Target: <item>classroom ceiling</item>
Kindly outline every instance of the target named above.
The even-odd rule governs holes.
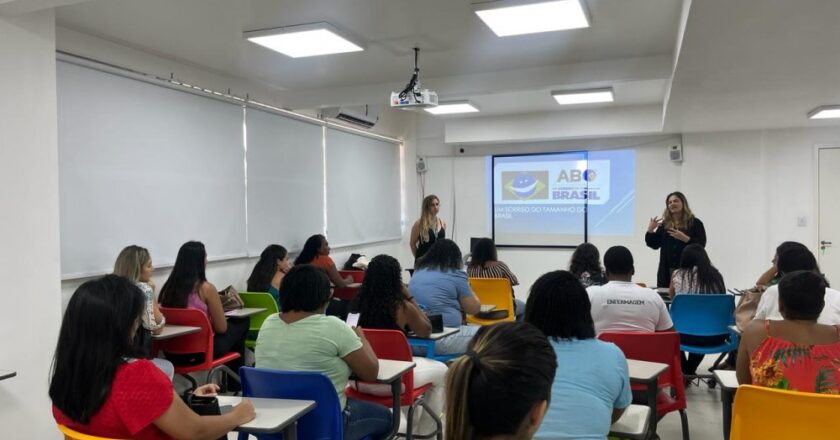
[[[499,38],[475,16],[469,0],[93,0],[57,8],[56,25],[158,56],[259,84],[272,91],[272,100],[292,109],[311,109],[339,105],[373,104],[387,106],[388,93],[402,88],[413,71],[412,47],[419,46],[422,85],[437,91],[442,101],[469,99],[482,109],[478,114],[448,117],[455,119],[534,114],[587,112],[594,107],[618,107],[624,112],[650,115],[651,104],[663,108],[654,125],[666,132],[729,130],[835,124],[830,121],[807,121],[804,113],[821,104],[840,104],[840,57],[834,56],[840,36],[840,0],[583,0],[591,18],[591,28]],[[256,46],[242,38],[242,31],[307,23],[326,21],[356,37],[367,49],[363,52],[295,59]],[[610,87],[614,87],[616,103],[558,107],[549,94],[551,90]],[[645,134],[651,125],[647,119]]]
[[[484,114],[554,110],[558,108],[548,92],[558,88],[576,88],[596,83],[613,84],[617,79],[618,106],[662,101],[667,70],[662,69],[647,77],[628,76],[627,67],[619,61],[613,73],[600,72],[597,82],[575,71],[574,65],[589,71],[597,68],[593,63],[617,60],[627,63],[650,57],[671,59],[675,43],[682,2],[671,0],[639,0],[628,8],[626,0],[590,0],[586,2],[593,25],[586,29],[499,38],[475,16],[469,0],[306,0],[256,0],[240,1],[218,0],[94,0],[57,9],[57,25],[147,52],[271,86],[293,109],[343,104],[386,104],[390,92],[405,85],[413,70],[412,46],[420,46],[421,83],[440,92],[442,99],[474,98],[482,104]],[[325,20],[351,34],[368,47],[364,52],[298,59],[291,59],[242,39],[242,31],[307,23]],[[532,79],[524,84],[514,79],[526,75]],[[450,87],[451,82],[469,87]],[[566,66],[560,72],[552,66]]]

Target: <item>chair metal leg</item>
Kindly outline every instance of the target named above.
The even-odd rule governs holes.
[[[197,381],[191,376],[187,373],[188,374],[180,374],[180,376],[186,378],[190,383],[190,392],[194,392],[198,385]]]
[[[443,440],[443,429],[442,422],[438,414],[431,410],[431,409],[425,401],[421,399],[417,404],[421,405],[432,418],[435,423],[436,427],[436,431],[428,436],[418,437],[419,438],[430,438],[434,435],[436,438],[436,440]]]
[[[683,437],[683,440],[690,440],[689,427],[688,425],[687,414],[686,410],[680,410],[679,412],[681,420],[681,425]]]
[[[414,414],[416,407],[415,405],[410,405],[407,414],[406,432],[405,434],[406,440],[412,440],[414,436],[413,435],[413,422]]]
[[[233,378],[236,382],[241,384],[241,380],[238,374],[231,369],[225,365],[220,365],[210,370],[208,374],[207,381],[208,383],[212,382],[213,377],[217,372],[221,372],[225,373],[228,377]]]

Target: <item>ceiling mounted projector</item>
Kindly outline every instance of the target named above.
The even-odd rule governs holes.
[[[419,52],[419,48],[414,48],[415,56],[415,68],[411,79],[404,89],[400,92],[392,92],[390,101],[393,108],[399,108],[408,110],[435,107],[438,103],[437,93],[429,90],[420,88],[418,60]]]

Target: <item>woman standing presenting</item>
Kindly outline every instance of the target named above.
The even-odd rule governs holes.
[[[657,287],[665,287],[670,285],[671,274],[679,265],[683,249],[689,244],[698,244],[705,247],[706,241],[706,233],[702,222],[694,216],[684,195],[680,192],[672,192],[666,198],[666,208],[661,218],[656,217],[651,218],[645,238],[647,246],[653,249],[660,249],[660,258],[657,275]]]
[[[445,232],[446,226],[445,222],[437,217],[441,203],[436,195],[428,195],[423,199],[420,219],[415,222],[411,229],[410,242],[411,250],[416,260],[423,256],[436,241],[446,238]]]

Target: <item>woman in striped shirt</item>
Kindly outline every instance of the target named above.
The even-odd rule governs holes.
[[[472,278],[507,278],[510,282],[511,286],[515,286],[519,284],[517,278],[510,269],[504,262],[498,261],[497,250],[492,239],[488,238],[482,238],[475,244],[467,270],[468,276]],[[525,308],[525,303],[514,296],[513,300],[516,319],[521,320],[524,314]],[[511,292],[513,296],[513,289]]]

